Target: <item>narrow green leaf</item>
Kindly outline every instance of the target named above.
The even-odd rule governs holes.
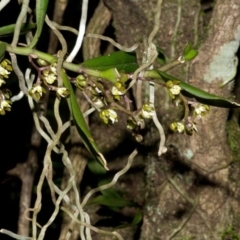
[[[116,68],[119,72],[123,72],[127,73],[134,72],[138,67],[137,60],[135,55],[131,53],[127,53],[122,51],[118,51],[110,54],[106,56],[103,56],[85,61],[82,65],[82,67],[103,71],[105,70],[112,69]]]
[[[240,104],[232,101],[228,99],[212,94],[209,93],[193,86],[164,72],[158,70],[157,72],[158,72],[162,79],[166,82],[169,80],[177,80],[180,82],[179,86],[183,89],[182,94],[186,96],[191,98],[195,98],[197,101],[201,103],[219,107],[230,108],[240,107]]]
[[[100,163],[106,170],[108,170],[107,165],[107,163],[104,157],[100,152],[97,145],[94,140],[89,130],[82,113],[80,109],[74,92],[70,82],[65,72],[62,69],[62,77],[64,85],[70,92],[70,96],[68,99],[69,106],[77,129],[82,139],[84,144],[88,150]]]
[[[0,42],[0,63],[4,58],[6,50],[6,43],[2,42]]]
[[[185,47],[183,53],[184,58],[188,53],[189,53],[192,48],[191,49],[191,45],[189,42]]]
[[[113,188],[111,187],[107,189],[101,191],[102,195],[107,196],[113,198],[122,198],[121,195]]]
[[[36,19],[37,29],[34,36],[32,41],[29,46],[30,48],[34,48],[38,41],[40,36],[41,36],[42,31],[45,20],[45,18],[47,10],[48,4],[48,0],[36,0]]]
[[[112,187],[110,187],[104,190],[101,190],[102,195],[108,196],[114,198],[121,198],[121,195]],[[105,178],[101,179],[98,184],[98,186],[101,186],[109,183],[111,180],[105,176]]]
[[[119,228],[125,228],[137,225],[138,224],[142,221],[143,217],[142,211],[139,210],[135,215],[131,223],[125,224],[123,224],[117,227],[117,228],[121,229]]]
[[[112,187],[108,188],[104,190],[101,190],[102,195],[114,198],[122,198],[120,194]],[[101,186],[109,183],[110,181],[110,180],[106,178],[102,180],[101,180],[98,185]]]
[[[198,55],[198,51],[193,49],[192,49],[188,52],[189,53],[185,55],[184,58],[186,61],[189,61],[193,59]]]
[[[10,24],[12,25],[8,25],[6,26],[0,27],[0,37],[5,37],[13,34],[15,29],[16,24]],[[27,24],[22,24],[20,34],[24,34],[30,31],[35,28],[36,28],[36,24],[34,23],[29,24],[29,23]]]
[[[197,56],[198,52],[197,50],[193,49],[192,48],[190,44],[188,43],[184,49],[183,54],[183,60],[188,61],[192,60],[193,59]]]
[[[96,175],[105,175],[107,172],[99,162],[94,159],[89,159],[88,163],[88,167],[93,174]]]
[[[159,47],[157,47],[158,55],[158,56],[157,60],[159,64],[163,65],[167,63],[168,59],[166,55],[163,50]]]
[[[143,217],[142,211],[138,211],[135,215],[131,224],[132,225],[136,225],[140,223],[142,221]]]

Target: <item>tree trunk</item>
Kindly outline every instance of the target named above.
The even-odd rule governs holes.
[[[229,179],[229,174],[238,173],[238,164],[235,169],[229,168],[231,158],[227,141],[226,122],[229,110],[212,107],[209,115],[198,122],[197,127],[199,131],[191,136],[167,134],[168,153],[158,159],[155,149],[147,154],[145,170],[146,176],[146,186],[144,216],[140,239],[232,239],[234,235],[240,232],[239,223],[239,217],[233,212],[240,212],[239,199],[236,194],[239,188],[234,179]],[[211,17],[208,13],[214,3],[210,1],[204,4],[199,0],[179,0],[177,1],[163,1],[160,22],[160,29],[155,41],[167,54],[172,59],[179,57],[186,43],[190,42],[194,45],[199,47],[199,54],[189,67],[175,69],[173,73],[182,79],[186,79],[189,83],[213,94],[230,97],[231,87],[219,88],[220,84],[234,77],[236,69],[236,54],[239,47],[240,33],[240,0],[220,0],[216,1]],[[103,0],[113,14],[113,24],[116,30],[116,38],[122,45],[129,46],[147,37],[152,30],[156,5],[156,0],[127,1],[123,0]],[[170,123],[167,117],[173,108],[170,102],[164,110],[161,104],[158,108],[160,121],[166,124],[165,130]],[[149,131],[145,137],[145,142],[149,145],[156,142],[159,137],[154,126],[149,126]],[[207,10],[203,20],[201,12]]]

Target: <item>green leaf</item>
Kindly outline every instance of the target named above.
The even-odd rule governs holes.
[[[4,58],[6,50],[6,43],[2,42],[0,42],[0,63]]]
[[[142,221],[143,217],[142,211],[139,210],[135,215],[131,223],[125,224],[123,224],[119,226],[117,226],[118,229],[123,228],[134,226],[138,224]]]
[[[134,204],[135,203],[126,200],[122,198],[108,197],[110,196],[104,195],[100,195],[90,200],[89,200],[87,204],[98,204],[110,207],[122,207],[133,206]]]
[[[143,217],[142,211],[138,211],[135,215],[131,224],[132,225],[136,225],[140,223],[142,221]]]
[[[137,60],[135,55],[131,53],[127,53],[122,51],[118,51],[110,54],[106,56],[103,56],[85,61],[82,65],[82,67],[88,68],[96,70],[103,71],[110,69],[114,69],[115,68],[120,72],[130,73],[135,71],[138,67]]]
[[[193,59],[198,55],[198,51],[193,49],[191,49],[188,54],[184,56],[184,59],[187,61],[189,61]]]
[[[120,194],[112,187],[109,188],[101,191],[102,195],[107,196],[113,198],[122,198]]]
[[[158,55],[158,56],[157,60],[159,64],[163,65],[167,63],[168,59],[166,55],[163,50],[159,47],[157,47]]]
[[[40,36],[41,36],[42,31],[45,20],[45,18],[47,10],[48,4],[48,0],[36,0],[36,19],[37,29],[34,36],[32,41],[29,46],[30,48],[34,48],[38,41]]]
[[[116,82],[119,77],[118,73],[117,72],[116,68],[110,68],[112,69],[108,69],[100,72],[99,76],[102,78],[112,82],[112,83],[116,83]]]
[[[177,80],[180,82],[179,86],[183,89],[182,93],[183,95],[191,98],[195,98],[198,102],[209,105],[214,106],[228,108],[240,107],[240,104],[232,101],[228,99],[209,93],[193,86],[164,72],[158,70],[157,72],[158,72],[162,79],[166,82],[169,80]]]
[[[77,129],[82,139],[84,144],[88,150],[100,163],[106,170],[108,170],[107,165],[107,163],[104,157],[100,152],[98,147],[93,138],[89,130],[82,113],[80,109],[74,92],[70,82],[64,70],[62,70],[62,77],[64,85],[70,92],[70,96],[68,99],[68,101],[72,116],[75,123]]]
[[[188,61],[192,60],[193,59],[197,56],[198,52],[197,50],[191,48],[191,45],[188,43],[184,49],[183,54],[183,60]]]
[[[107,206],[110,208],[115,208],[130,206],[134,206],[135,204],[136,203],[127,200],[122,197],[113,187],[110,187],[104,190],[101,190],[102,195],[100,195],[93,199],[88,202],[88,204],[98,204]],[[110,182],[109,181],[108,179],[102,179],[104,180],[100,181],[98,185],[101,186],[106,184]],[[115,210],[113,209],[115,211],[116,209]]]
[[[90,170],[94,175],[105,175],[107,172],[99,162],[94,159],[89,159],[88,163],[88,167]]]
[[[14,32],[16,25],[17,24],[10,24],[12,25],[8,25],[6,26],[0,27],[0,37],[5,37],[9,35],[12,35]],[[22,24],[20,34],[24,34],[30,31],[35,28],[36,28],[36,24],[34,23],[29,24],[29,23],[27,24]]]
[[[112,187],[110,187],[104,190],[101,190],[102,195],[114,198],[122,198],[120,194]],[[110,182],[109,179],[104,179],[100,181],[98,185],[101,186],[109,183]]]
[[[185,56],[189,53],[192,48],[191,49],[191,45],[189,42],[185,47],[183,52],[183,56]]]

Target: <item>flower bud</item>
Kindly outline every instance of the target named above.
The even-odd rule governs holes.
[[[197,128],[195,124],[193,122],[189,122],[185,125],[186,131],[186,133],[189,135],[191,135],[195,132],[197,132]]]
[[[86,77],[83,75],[81,74],[77,76],[76,79],[75,85],[80,89],[82,89],[87,86],[87,84]]]
[[[42,66],[47,66],[50,64],[48,62],[42,59],[39,58],[36,60],[39,66],[44,67]]]

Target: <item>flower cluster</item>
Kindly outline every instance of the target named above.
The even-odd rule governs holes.
[[[166,86],[168,90],[169,94],[172,99],[175,99],[176,96],[180,94],[181,90],[181,87],[179,85],[180,81],[176,80],[169,80],[166,84]]]
[[[0,65],[0,87],[3,86],[1,85],[6,83],[6,81],[5,83],[4,78],[8,78],[8,75],[11,73],[12,69],[11,62],[8,60],[6,59],[2,61]]]
[[[0,100],[0,115],[5,115],[6,111],[11,111],[11,105],[12,103],[10,99],[11,98],[11,94],[10,90],[6,89],[1,91]]]
[[[197,132],[197,128],[194,122],[193,122],[189,119],[190,120],[186,123],[185,124],[181,121],[171,123],[169,127],[173,132],[184,133],[189,134],[187,135],[191,135],[195,132]]]
[[[43,80],[44,84],[48,86],[49,90],[57,91],[56,92],[56,94],[58,98],[62,98],[61,97],[65,98],[69,96],[70,94],[70,90],[64,87],[58,87],[53,85],[57,79],[57,72],[56,68],[57,64],[55,63],[54,63],[49,66],[45,68],[42,71],[41,79]],[[29,95],[36,101],[39,101],[43,94],[44,93],[46,93],[45,89],[42,86],[42,85],[41,81],[38,80],[29,91]],[[41,61],[40,60],[39,65],[41,65],[46,66],[47,62]]]
[[[170,124],[169,128],[174,132],[183,133],[185,130],[185,125],[181,122],[174,122]]]
[[[50,84],[50,85],[54,83],[57,79],[56,64],[55,62],[54,64],[50,65],[49,68],[42,71],[42,75],[41,77],[44,82],[46,85]]]
[[[137,113],[135,116],[136,117],[129,117],[127,121],[127,128],[131,130],[133,130],[137,128],[139,126],[143,126],[144,124],[144,119],[152,119],[152,118],[155,113],[155,108],[153,104],[151,103],[145,103],[142,107]]]
[[[11,98],[11,94],[10,90],[6,89],[2,89],[0,93],[0,115],[5,115],[6,113],[6,111],[11,111],[11,105],[12,103],[10,99]],[[4,84],[6,83],[4,79],[4,78],[8,78],[8,76],[11,72],[12,70],[11,62],[9,60],[5,59],[0,63],[0,87]]]
[[[188,134],[188,135],[192,135],[195,132],[197,132],[196,122],[197,118],[201,118],[205,116],[209,112],[210,108],[208,105],[202,104],[201,103],[197,104],[195,104],[195,103],[191,105],[196,105],[192,107],[194,107],[193,116],[188,117],[188,119],[184,124],[182,121],[176,122],[171,123],[169,127],[173,132],[184,133],[184,132]]]

